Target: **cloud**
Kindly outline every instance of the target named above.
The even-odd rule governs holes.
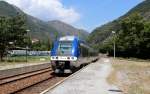
[[[8,2],[15,5],[21,9],[28,14],[29,14],[36,17],[46,21],[51,20],[60,20],[65,22],[68,23],[72,24],[75,23],[80,19],[80,15],[74,8],[70,7],[66,7],[66,6],[62,4],[61,0],[5,0]]]

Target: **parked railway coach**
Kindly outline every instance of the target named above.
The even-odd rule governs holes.
[[[54,42],[54,45],[51,51],[51,61],[52,69],[53,69],[55,73],[71,73],[77,69],[82,65],[84,64],[78,63],[77,62],[81,57],[85,57],[90,56],[97,55],[96,51],[95,51],[91,48],[83,41],[78,38],[79,37],[73,36],[65,36],[60,38]]]

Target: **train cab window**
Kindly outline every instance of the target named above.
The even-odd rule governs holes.
[[[70,54],[71,54],[72,48],[72,42],[66,41],[61,41],[60,43],[59,41],[59,46],[58,51],[59,51],[61,55]]]
[[[80,56],[82,56],[81,47],[80,42],[78,46]]]

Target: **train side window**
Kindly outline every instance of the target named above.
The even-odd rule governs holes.
[[[80,56],[82,54],[81,51],[81,47],[80,42],[78,46],[79,52]]]

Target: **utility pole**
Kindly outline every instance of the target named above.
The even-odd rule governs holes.
[[[114,36],[114,46],[113,44],[114,48],[113,46],[114,50],[114,59],[116,56],[116,47],[115,40],[115,36],[116,32],[114,31],[112,31],[112,32]]]
[[[28,55],[28,51],[29,47],[27,46],[29,46],[27,42],[26,49],[26,62],[28,62],[27,58],[28,59],[27,57]],[[29,31],[30,33],[30,30],[29,29],[25,30],[27,31],[27,36]],[[30,36],[29,35],[29,37],[30,37]]]

